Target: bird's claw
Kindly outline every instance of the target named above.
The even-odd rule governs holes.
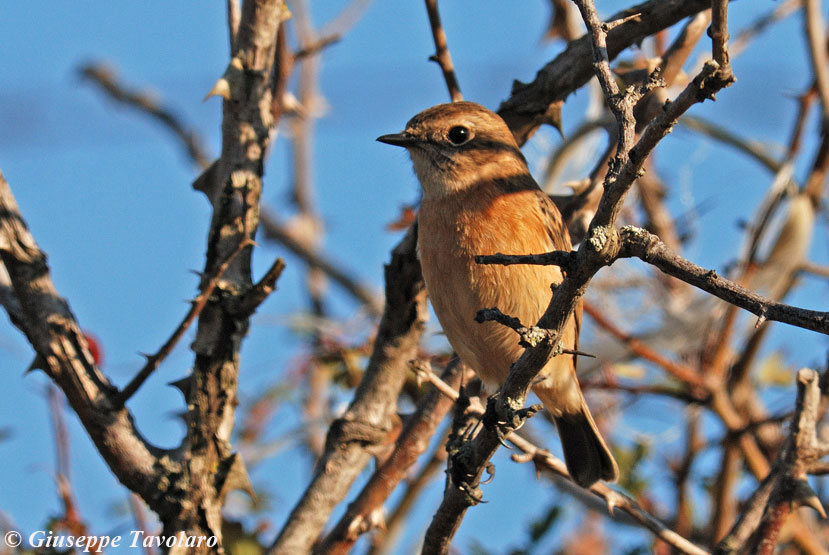
[[[499,417],[497,409],[497,397],[493,396],[488,399],[486,410],[482,418],[482,422],[485,427],[495,434],[500,444],[509,449],[512,449],[506,442],[508,435],[513,431],[520,429],[528,419],[543,408],[540,404],[536,404],[523,408],[515,410],[511,408],[506,404],[502,405],[502,410],[506,413],[503,418]]]

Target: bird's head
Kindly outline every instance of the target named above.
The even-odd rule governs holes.
[[[518,174],[524,175],[528,173],[526,162],[512,134],[503,119],[495,113],[478,104],[471,102],[456,102],[434,106],[421,112],[408,121],[404,132],[380,136],[377,141],[406,148],[411,156],[415,172],[424,191],[424,197],[436,198],[467,189],[482,181],[507,179]]]

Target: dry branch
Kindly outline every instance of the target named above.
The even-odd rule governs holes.
[[[182,459],[182,472],[167,485],[171,491],[164,493],[176,501],[161,517],[164,534],[173,535],[184,529],[188,534],[221,537],[222,507],[226,494],[235,489],[251,490],[244,464],[231,445],[231,436],[235,421],[240,350],[248,329],[250,313],[238,310],[254,287],[251,270],[252,243],[258,226],[264,162],[274,123],[270,113],[272,69],[279,26],[288,13],[282,0],[244,0],[228,67],[213,89],[224,91],[221,157],[214,163],[209,198],[213,209],[203,276],[215,275],[225,261],[231,261],[223,274],[221,294],[209,297],[199,316],[195,339],[191,345],[195,358],[191,374],[182,385],[187,404],[187,432],[179,452]],[[242,244],[247,244],[239,254],[233,254]]]
[[[552,105],[563,100],[586,83],[594,75],[593,71],[590,38],[584,35],[580,38],[570,42],[566,49],[538,72],[533,82],[528,84],[515,81],[509,98],[502,103],[498,111],[508,124],[519,143],[523,144],[541,124],[548,123],[548,111]],[[710,0],[651,0],[622,11],[610,17],[610,21],[621,20],[638,13],[636,18],[628,20],[612,29],[607,36],[607,57],[612,60],[625,49],[640,42],[647,37],[711,6]]]
[[[331,426],[327,437],[325,451],[317,464],[314,476],[270,549],[270,553],[291,554],[308,552],[316,541],[332,511],[344,498],[352,484],[371,457],[371,448],[388,443],[399,393],[408,371],[408,361],[415,358],[427,316],[425,291],[415,250],[416,227],[414,225],[392,253],[392,260],[385,270],[386,288],[386,304],[370,359],[362,380],[346,413]]]
[[[382,510],[384,501],[391,495],[397,485],[406,475],[409,469],[426,449],[433,434],[452,404],[452,396],[447,396],[438,389],[433,389],[421,400],[415,413],[409,417],[398,439],[393,452],[374,473],[357,497],[349,506],[346,512],[325,539],[315,551],[322,554],[347,554],[360,535],[371,529],[372,515]],[[464,366],[456,359],[447,368],[441,376],[441,383],[449,387],[451,392],[455,392],[460,384],[465,371]]]
[[[60,387],[99,451],[117,478],[126,486],[140,495],[152,505],[157,495],[156,484],[164,475],[159,462],[164,453],[146,442],[134,426],[132,417],[125,408],[117,409],[114,402],[115,388],[99,370],[87,348],[86,341],[67,303],[57,292],[52,282],[45,255],[39,248],[29,231],[4,176],[0,173],[0,253],[21,309],[20,317],[23,331],[40,359],[40,366]]]
[[[635,500],[601,483],[597,483],[589,488],[590,492],[601,500],[611,515],[617,508],[630,515],[637,524],[651,531],[654,535],[685,554],[696,555],[707,555],[706,551],[698,547],[688,540],[672,531],[656,518],[643,509]],[[547,451],[538,447],[517,433],[507,434],[506,439],[525,454],[519,457],[524,462],[533,462],[537,468],[548,470],[572,482],[564,462]],[[451,385],[446,384],[428,368],[422,368],[420,371],[425,379],[435,384],[437,389],[453,401],[458,401],[458,394]],[[433,553],[434,546],[428,544],[424,545],[424,553]],[[483,414],[478,408],[477,415],[482,418]],[[580,492],[585,491],[580,488],[575,488]]]

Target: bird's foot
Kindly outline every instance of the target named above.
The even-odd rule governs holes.
[[[543,408],[541,404],[535,404],[528,407],[517,409],[513,409],[505,403],[502,407],[503,415],[498,415],[497,396],[493,396],[488,399],[486,410],[482,418],[483,425],[489,430],[495,433],[500,443],[507,448],[511,448],[506,442],[508,435],[513,431],[520,429],[528,419]]]
[[[447,478],[458,490],[464,497],[469,506],[487,502],[483,500],[483,493],[479,487],[480,483],[487,483],[491,480],[495,472],[495,467],[491,462],[486,464],[485,469],[488,475],[487,479],[482,482],[473,469],[472,458],[472,448],[471,443],[467,442],[449,453],[447,469]]]

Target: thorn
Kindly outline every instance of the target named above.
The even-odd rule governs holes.
[[[813,495],[807,498],[802,501],[803,504],[814,509],[820,515],[822,519],[826,519],[827,515],[817,495]]]
[[[192,376],[189,375],[185,377],[178,380],[170,381],[167,385],[171,386],[179,390],[183,395],[187,399],[190,388]]]
[[[758,329],[766,320],[766,312],[765,307],[761,309],[761,312],[755,324],[755,329]]]
[[[220,96],[226,100],[231,100],[234,95],[235,89],[238,89],[238,85],[242,79],[243,67],[243,63],[238,57],[234,57],[228,65],[223,75],[217,81],[212,88],[203,99],[203,102],[214,96]]]
[[[815,510],[824,520],[828,517],[817,495],[805,479],[798,479],[794,488],[793,499],[797,501],[801,504],[809,507]]]
[[[480,483],[485,485],[489,483],[494,479],[495,475],[495,465],[489,461],[486,465],[485,470],[487,473],[487,478]]]
[[[511,461],[518,463],[526,463],[530,462],[534,459],[534,455],[530,453],[514,453],[511,457]]]
[[[47,373],[47,367],[46,360],[38,353],[33,360],[27,369],[25,370],[24,375],[26,375],[36,370],[41,370]]]
[[[211,89],[206,95],[203,100],[203,102],[214,96],[220,96],[226,100],[230,100],[231,96],[230,85],[224,77],[220,77]]]
[[[561,351],[564,354],[571,354],[577,356],[581,356],[591,358],[597,358],[596,355],[576,350],[566,349],[562,348]]]

